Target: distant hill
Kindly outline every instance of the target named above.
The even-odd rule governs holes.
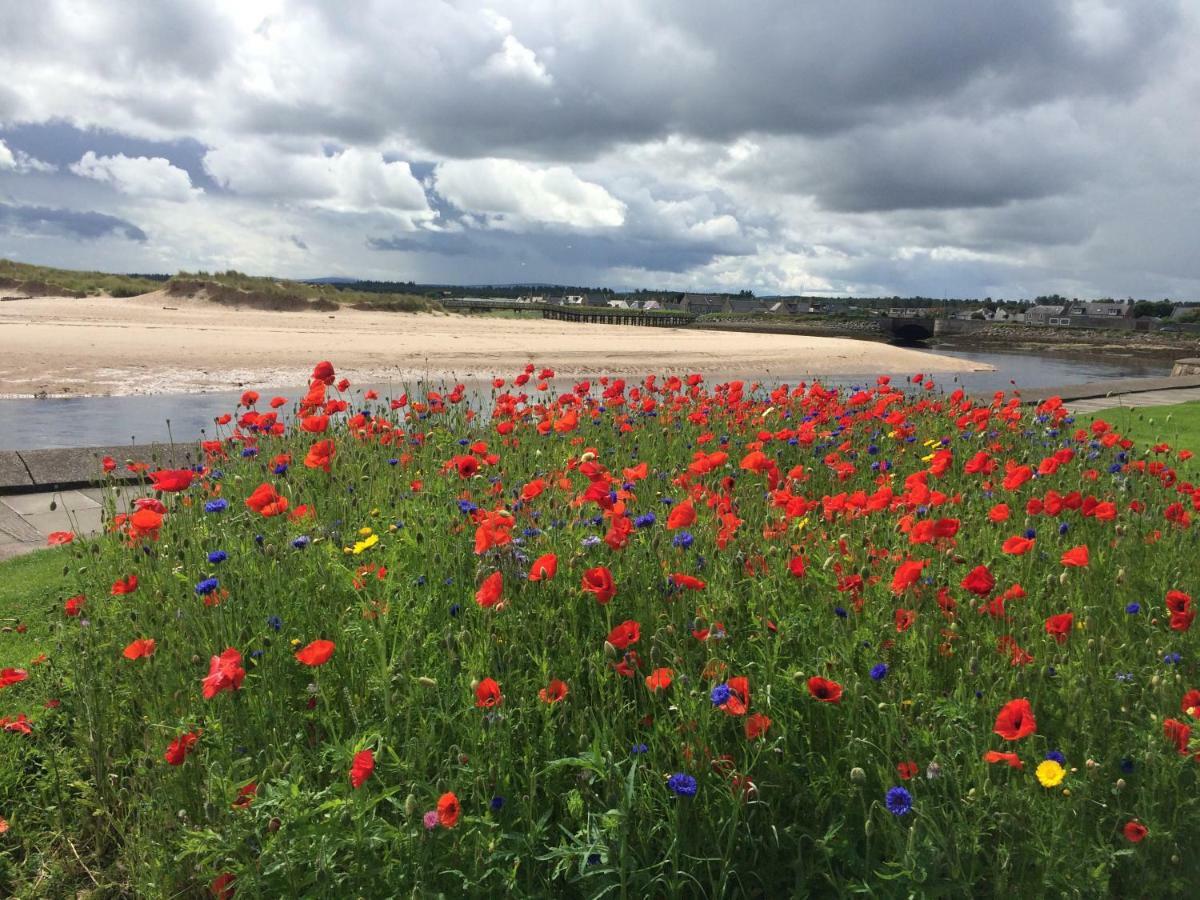
[[[302,283],[318,285],[324,284],[335,285],[344,285],[357,283],[360,279],[348,277],[336,276],[327,276],[318,278],[302,279]]]

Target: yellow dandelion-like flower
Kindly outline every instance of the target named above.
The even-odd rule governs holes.
[[[352,551],[354,555],[358,555],[373,546],[379,542],[379,538],[377,534],[372,534],[362,540],[355,543]]]
[[[368,527],[364,527],[358,530],[358,534],[363,537],[369,537],[373,532],[372,528]]]
[[[1054,760],[1045,760],[1036,768],[1036,775],[1040,784],[1044,787],[1049,788],[1058,786],[1063,780],[1065,776],[1065,770],[1061,764]]]

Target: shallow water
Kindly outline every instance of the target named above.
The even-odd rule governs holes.
[[[214,418],[235,408],[242,391],[197,394],[0,400],[0,450],[111,445],[165,441],[192,441],[206,432],[212,435]],[[1172,364],[1168,360],[1098,355],[1011,353],[934,347],[919,348],[942,355],[968,359],[994,366],[997,371],[953,374],[936,379],[948,389],[960,386],[972,393],[988,395],[998,390],[1080,384],[1102,379],[1139,376],[1148,377],[1168,375]],[[824,384],[871,384],[878,373],[865,373],[860,376],[823,377]],[[291,398],[303,396],[304,386],[264,392],[261,407],[275,394]],[[374,386],[382,398],[400,394],[400,387]],[[802,377],[787,378],[777,371],[769,376],[772,381],[798,382]],[[914,373],[886,373],[901,378]]]

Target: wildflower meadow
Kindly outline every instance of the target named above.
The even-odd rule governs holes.
[[[105,460],[105,469],[139,471],[145,490],[129,510],[111,503],[103,537],[54,536],[69,590],[35,615],[51,623],[50,645],[39,659],[0,659],[0,888],[38,896],[38,874],[57,858],[97,895],[672,897],[1067,895],[1183,895],[1200,874],[1200,743],[1191,737],[1200,706],[1194,595],[1200,588],[1190,453],[1171,446],[1137,446],[1101,420],[1082,428],[1061,403],[945,393],[922,375],[849,387],[707,382],[703,377],[600,378],[571,385],[532,365],[472,392],[462,385],[390,397],[356,389],[320,362],[304,397],[246,395],[196,448],[193,468],[164,471],[149,461]]]

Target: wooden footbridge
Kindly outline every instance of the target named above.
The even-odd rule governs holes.
[[[440,305],[448,311],[466,312],[516,311],[538,313],[544,319],[601,324],[632,325],[655,327],[681,327],[692,324],[696,318],[695,314],[681,311],[659,310],[638,310],[580,305],[571,306],[500,299],[442,299]]]

